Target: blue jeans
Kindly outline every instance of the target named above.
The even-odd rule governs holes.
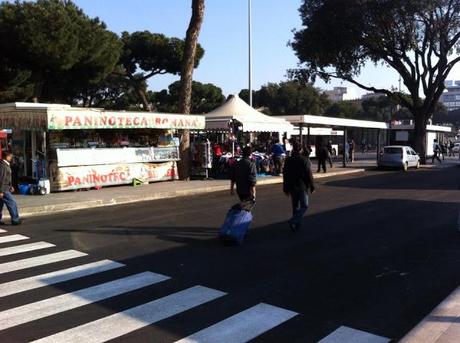
[[[3,194],[3,198],[0,198],[0,221],[2,217],[3,206],[6,205],[8,211],[10,215],[12,222],[18,222],[19,220],[19,215],[17,205],[15,200],[11,192],[4,192]]]
[[[302,219],[308,208],[308,195],[307,191],[295,190],[297,191],[291,191],[290,193],[292,204],[292,209],[293,213],[292,218],[288,221],[294,225],[300,227],[302,222]]]

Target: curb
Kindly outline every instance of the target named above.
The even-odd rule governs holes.
[[[43,215],[94,208],[109,206],[129,204],[138,202],[151,201],[155,200],[189,196],[224,191],[229,189],[229,185],[220,185],[216,186],[210,186],[189,190],[179,190],[168,192],[160,192],[145,196],[133,196],[119,197],[105,200],[101,199],[82,202],[66,203],[21,208],[20,211],[22,217],[29,217]],[[336,176],[353,174],[362,172],[366,169],[351,169],[349,170],[314,175],[314,179],[319,179]],[[283,183],[283,179],[280,175],[279,177],[272,177],[268,179],[258,179],[258,186],[277,184]],[[5,215],[4,218],[9,218],[9,215]]]

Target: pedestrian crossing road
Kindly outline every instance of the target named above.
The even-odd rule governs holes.
[[[94,343],[117,339],[121,341],[140,341],[137,339],[131,340],[129,335],[139,333],[144,329],[169,318],[173,319],[191,310],[205,306],[212,322],[214,303],[219,299],[232,296],[223,291],[200,285],[196,285],[177,290],[152,299],[149,293],[155,294],[154,290],[172,279],[168,276],[148,271],[133,273],[104,282],[97,282],[91,286],[70,291],[63,291],[57,286],[79,279],[92,277],[108,272],[124,269],[130,269],[128,265],[106,259],[97,261],[79,263],[82,257],[90,257],[86,253],[74,250],[65,250],[45,254],[47,248],[58,248],[53,244],[41,241],[23,244],[29,237],[10,233],[0,228],[0,257],[15,255],[12,260],[0,264],[0,274],[13,275],[11,280],[0,284],[0,342],[71,342]],[[204,327],[197,327],[196,331],[177,339],[171,339],[171,342],[183,343],[248,342],[299,316],[296,312],[264,303],[249,304],[240,311]],[[92,320],[85,320],[85,311],[90,306],[101,304],[108,300],[118,303],[132,292],[147,293],[149,301],[118,310],[109,310],[103,315]],[[354,342],[385,343],[390,339],[345,327],[341,327],[320,341],[321,343]],[[25,294],[35,292],[33,296],[36,300],[15,306],[8,302],[5,309],[1,304],[1,299]],[[62,263],[72,263],[72,266],[40,274],[40,269]],[[31,330],[20,329],[38,327],[48,318],[54,319],[53,324],[44,330],[33,330],[38,334],[31,334]],[[65,319],[71,316],[72,311],[79,311],[79,322],[74,325]],[[31,275],[15,279],[13,272],[23,271]],[[25,258],[20,256],[32,252],[42,253],[37,256]],[[46,290],[55,287],[60,295],[53,295]],[[40,332],[48,333],[41,337]],[[6,243],[11,246],[3,247]]]

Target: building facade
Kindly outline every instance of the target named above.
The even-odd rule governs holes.
[[[441,97],[440,101],[444,104],[448,111],[452,111],[455,110],[460,109],[460,82],[459,80],[455,81],[449,80],[450,81],[445,81],[446,92],[443,93]]]
[[[332,102],[339,102],[344,100],[344,95],[347,94],[347,88],[345,87],[334,87],[333,90],[328,90],[324,92]]]

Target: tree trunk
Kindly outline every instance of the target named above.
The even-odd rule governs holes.
[[[36,80],[34,86],[34,90],[32,100],[34,103],[38,103],[41,97],[43,90],[44,82],[41,80]]]
[[[426,162],[427,149],[426,142],[427,133],[426,131],[426,127],[428,123],[428,115],[423,113],[413,113],[415,125],[414,126],[414,147],[415,151],[419,154],[421,160],[421,164],[425,164]]]
[[[140,82],[134,76],[129,73],[126,73],[129,75],[127,75],[131,83],[138,95],[139,99],[141,102],[145,111],[152,112],[152,109],[143,90]]]
[[[152,110],[150,105],[144,92],[140,87],[136,87],[136,90],[141,101],[143,105],[144,110],[151,112]]]
[[[192,0],[192,15],[186,35],[184,57],[181,75],[181,87],[179,109],[182,114],[190,114],[191,104],[191,99],[193,72],[195,64],[195,58],[198,39],[204,16],[205,0]],[[178,165],[179,175],[180,179],[185,180],[189,179],[190,175],[190,134],[189,130],[183,130],[180,146],[180,160]]]

